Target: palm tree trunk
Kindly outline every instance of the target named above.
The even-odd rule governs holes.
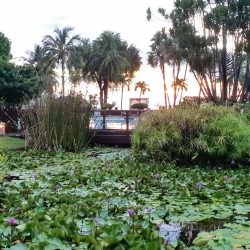
[[[246,69],[245,78],[241,94],[240,99],[240,100],[241,103],[245,102],[250,91],[250,53],[248,53],[247,58],[247,62]]]
[[[62,95],[64,98],[65,94],[65,76],[64,78],[65,72],[65,66],[64,57],[61,62],[61,66],[62,76],[61,75],[62,81]]]
[[[123,94],[124,90],[123,92],[124,88],[123,82],[122,84],[121,95],[121,111],[123,108]]]
[[[175,82],[175,81],[179,79],[180,66],[180,62],[179,61],[175,67],[175,63],[173,67],[174,67],[173,74],[174,74],[173,78],[174,76],[174,84]],[[175,83],[174,86],[174,101],[173,106],[176,106],[177,94],[177,87]],[[177,73],[175,78],[175,68],[177,65]]]
[[[100,107],[102,109],[104,102],[103,103],[104,98],[103,97],[103,91],[104,93],[103,88],[102,80],[100,78],[98,79],[97,80],[97,81],[99,89],[99,93]]]
[[[183,89],[181,89],[180,100],[179,99],[179,104],[181,104],[183,93]]]
[[[142,88],[140,91],[139,100],[139,104],[141,101],[142,90]]]
[[[187,70],[188,66],[188,63],[186,63],[186,65],[184,75],[184,83],[186,79]],[[179,105],[181,104],[183,93],[183,88],[181,88],[181,92],[180,96]],[[177,95],[178,95],[178,94],[177,93]]]
[[[160,67],[162,72],[163,79],[164,89],[164,97],[165,107],[166,109],[168,105],[167,104],[167,96],[168,98],[169,104],[170,106],[170,102],[169,97],[167,93],[167,87],[165,77],[165,67],[164,63],[161,63]]]
[[[202,92],[203,95],[207,100],[212,101],[210,100],[209,100],[208,95],[205,87],[203,90],[203,86],[204,88],[202,81],[201,82],[193,69],[192,72],[200,88],[200,94]]]
[[[222,36],[222,41],[223,45],[221,59],[221,64],[222,82],[222,102],[224,105],[227,100],[227,89],[228,85],[227,76],[227,42],[227,31],[225,27],[223,27]]]
[[[237,96],[238,86],[239,80],[241,69],[242,63],[240,62],[236,70],[236,72],[234,72],[234,81],[232,93],[232,98],[233,102],[236,102],[237,100]]]
[[[101,110],[103,106],[103,90],[104,89],[100,88],[100,106]]]
[[[186,79],[187,70],[188,66],[188,61],[186,64],[184,75],[184,83]]]
[[[198,99],[199,101],[199,106],[201,103],[201,96],[202,88],[200,84],[199,95]]]
[[[104,103],[107,103],[108,95],[108,81],[106,80],[104,80],[103,91],[104,89]]]

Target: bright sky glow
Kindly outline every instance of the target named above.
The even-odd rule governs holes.
[[[126,40],[129,44],[133,44],[141,50],[141,55],[144,60],[144,65],[138,74],[134,82],[139,81],[145,81],[150,85],[151,91],[144,96],[150,98],[150,104],[151,108],[155,108],[159,105],[163,105],[163,89],[160,69],[153,69],[146,65],[146,54],[149,50],[150,40],[156,31],[160,30],[164,26],[168,26],[168,22],[155,18],[150,22],[146,21],[146,10],[149,6],[155,13],[158,7],[164,7],[170,12],[173,6],[173,0],[87,0],[72,0],[68,1],[64,0],[9,0],[7,1],[1,1],[0,30],[12,41],[12,54],[16,61],[20,58],[24,56],[26,51],[33,50],[34,44],[40,44],[44,36],[48,34],[52,34],[55,27],[71,26],[75,28],[75,33],[92,40],[96,38],[105,30],[110,30],[121,34],[122,39]],[[139,92],[132,91],[129,93],[125,93],[124,100],[125,106],[127,106],[129,97],[139,97]],[[118,107],[120,102],[119,100],[120,94],[119,92],[110,93],[110,102],[116,101]],[[171,69],[167,70],[167,81],[170,89],[172,80],[171,73]],[[198,94],[194,90],[194,88],[190,88],[189,95]],[[133,84],[131,90],[135,89]]]

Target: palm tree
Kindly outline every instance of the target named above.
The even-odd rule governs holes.
[[[47,55],[44,48],[42,46],[35,44],[34,49],[33,51],[28,51],[27,53],[27,57],[23,59],[28,63],[28,64],[32,66],[40,77],[45,86],[45,88],[49,93],[53,93],[53,88],[55,88],[58,83],[56,79],[57,76],[55,70],[54,72],[55,64],[53,63],[48,64]]]
[[[169,96],[167,92],[167,88],[165,76],[165,69],[166,57],[165,57],[167,45],[167,34],[165,33],[165,29],[163,28],[162,30],[157,32],[154,36],[151,41],[153,42],[151,46],[151,52],[148,53],[148,63],[154,68],[155,68],[159,65],[160,67],[163,79],[164,93],[164,95],[165,107],[167,107],[169,102],[169,106],[170,104]]]
[[[87,82],[96,82],[98,85],[100,93],[100,106],[102,107],[104,103],[107,103],[108,93],[108,88],[122,86],[122,96],[123,94],[123,89],[126,85],[128,88],[135,72],[139,70],[141,63],[141,58],[139,54],[139,50],[133,45],[128,46],[128,44],[120,38],[120,34],[109,31],[104,31],[98,38],[91,43],[87,39],[82,39],[81,43],[71,52],[68,62],[70,69],[71,80],[78,82],[82,79]]]
[[[135,92],[138,88],[140,89],[139,102],[139,104],[141,100],[141,96],[145,94],[146,91],[150,91],[149,86],[148,84],[143,81],[140,81],[136,83],[135,88]]]
[[[130,45],[127,49],[126,53],[126,57],[128,61],[129,64],[128,64],[126,69],[122,76],[121,83],[121,111],[123,108],[123,93],[124,87],[127,87],[128,91],[130,90],[130,85],[132,81],[132,80],[135,76],[135,72],[136,72],[139,70],[142,63],[139,51],[134,45]]]
[[[69,75],[71,83],[72,84],[74,88],[83,80],[87,81],[89,80],[86,74],[83,73],[87,72],[87,69],[86,69],[88,61],[90,60],[90,56],[92,52],[92,45],[88,39],[82,38],[78,45],[74,47],[70,54],[68,59]]]
[[[93,59],[93,62],[97,62],[98,66],[98,73],[102,76],[103,82],[103,99],[104,103],[107,103],[109,83],[112,82],[116,83],[120,80],[122,75],[127,67],[128,67],[129,63],[126,57],[127,43],[121,40],[119,33],[114,33],[109,31],[105,31],[94,41],[93,45],[94,49],[97,53]]]
[[[172,85],[172,88],[173,86],[175,92],[174,95],[175,100],[174,101],[174,105],[176,102],[176,100],[180,92],[180,101],[178,102],[181,102],[184,89],[186,92],[187,90],[188,84],[186,83],[184,79],[182,79],[176,78]]]
[[[111,83],[116,85],[122,82],[124,73],[125,73],[129,63],[126,57],[127,43],[120,38],[120,34],[109,31],[104,31],[97,39],[93,41],[92,46],[91,52],[87,56],[86,62],[82,70],[84,79],[91,80],[98,83],[100,94],[100,106],[102,107],[104,103],[107,103],[108,95],[108,89]]]
[[[65,69],[68,64],[67,64],[69,56],[72,51],[76,45],[80,40],[80,39],[79,35],[75,35],[71,36],[71,32],[73,31],[73,27],[65,27],[62,29],[56,28],[54,31],[55,35],[54,37],[50,35],[45,36],[43,40],[44,48],[48,56],[48,62],[52,62],[56,64],[61,66],[62,89],[62,94],[64,97],[65,93]]]

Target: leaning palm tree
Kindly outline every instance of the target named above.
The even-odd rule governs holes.
[[[146,91],[150,91],[149,86],[148,84],[143,81],[140,81],[136,83],[135,88],[135,92],[138,88],[140,89],[139,102],[139,104],[141,100],[141,96],[145,94]]]
[[[48,63],[52,62],[56,63],[56,65],[61,67],[62,89],[62,94],[64,97],[65,93],[65,70],[66,66],[68,66],[67,62],[70,54],[76,45],[80,40],[80,39],[79,35],[75,35],[71,36],[71,33],[73,29],[72,27],[64,27],[61,31],[58,27],[54,30],[55,36],[48,35],[44,37],[43,41],[45,52],[47,53],[48,57]]]

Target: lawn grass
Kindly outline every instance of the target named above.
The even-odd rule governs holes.
[[[9,137],[3,136],[1,137],[0,138],[0,150],[8,150],[21,148],[25,147],[25,141],[22,139]]]

